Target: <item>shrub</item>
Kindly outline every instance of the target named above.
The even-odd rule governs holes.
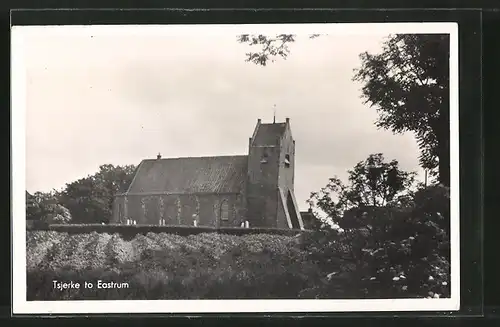
[[[361,228],[350,228],[341,233],[333,230],[317,232],[305,239],[302,245],[307,252],[310,261],[316,262],[327,278],[326,286],[315,291],[319,297],[333,297],[338,296],[340,284],[347,294],[359,298],[367,297],[374,298],[422,297],[438,296],[450,297],[449,278],[449,237],[446,229],[449,224],[449,191],[440,185],[420,189],[415,193],[410,206],[389,206],[369,213],[371,225]]]

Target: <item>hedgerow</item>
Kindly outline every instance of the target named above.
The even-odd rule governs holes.
[[[50,239],[53,244],[43,259],[43,264],[36,265],[31,262],[28,266],[28,298],[49,300],[58,299],[122,299],[229,298],[280,298],[293,297],[310,282],[303,262],[297,257],[290,257],[289,245],[291,238],[286,236],[258,235],[239,236],[213,233],[205,233],[186,237],[170,234],[157,234],[137,235],[132,241],[125,241],[117,234],[111,235],[100,233],[70,235],[49,231],[28,232],[29,253],[36,253],[45,243],[35,243],[33,239]],[[83,289],[60,292],[53,290],[53,280],[80,282],[97,281],[98,279],[112,281],[117,283],[128,282],[130,288],[109,290]],[[35,257],[31,255],[27,261],[34,261]]]

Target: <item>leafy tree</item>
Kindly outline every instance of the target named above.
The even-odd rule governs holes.
[[[37,192],[32,195],[27,194],[26,211],[26,216],[27,220],[33,220],[48,223],[56,223],[60,224],[69,223],[72,218],[70,212],[67,208],[60,204],[55,192]]]
[[[101,165],[98,173],[94,175],[95,180],[96,184],[101,186],[103,189],[103,194],[106,201],[107,208],[106,213],[107,216],[111,217],[113,207],[114,197],[117,193],[124,192],[126,191],[130,184],[134,175],[137,166],[131,165],[125,166]]]
[[[37,201],[35,195],[32,195],[27,192],[26,193],[26,219],[29,220],[39,220],[40,215],[40,211],[41,211]]]
[[[72,218],[70,211],[65,207],[59,204],[57,204],[52,207],[51,213],[47,216],[47,218],[46,222],[50,224],[52,223],[57,224],[66,224],[71,222]]]
[[[254,35],[244,34],[237,37],[238,42],[246,44],[250,46],[260,48],[255,52],[250,52],[246,53],[247,58],[246,61],[251,62],[258,65],[265,66],[267,65],[268,61],[275,62],[276,58],[286,59],[290,53],[289,44],[295,42],[297,37],[293,34],[280,34],[273,36],[260,35]],[[313,39],[319,36],[319,34],[311,34],[308,39]]]
[[[102,185],[97,184],[91,175],[68,184],[63,192],[61,192],[60,197],[61,201],[69,208],[74,218],[73,223],[94,223],[101,222],[101,219],[105,219],[105,210],[106,206],[105,191],[102,187]]]
[[[312,193],[310,201],[314,208],[326,214],[341,226],[342,230],[324,229],[309,237],[306,244],[311,259],[318,263],[327,279],[326,286],[317,290],[319,297],[326,297],[336,294],[340,285],[348,289],[351,296],[378,298],[409,297],[450,296],[449,277],[449,259],[450,255],[449,230],[449,189],[440,184],[427,187],[421,184],[413,191],[413,173],[405,172],[399,169],[396,161],[386,163],[380,153],[370,156],[349,171],[348,184],[344,184],[337,178],[332,178],[325,188],[316,193]]]
[[[319,217],[324,213],[335,222],[342,222],[342,217],[345,212],[352,211],[356,209],[374,211],[374,208],[381,207],[398,203],[402,203],[410,193],[409,191],[414,184],[415,178],[415,172],[410,172],[402,171],[399,167],[398,161],[394,160],[386,163],[382,153],[369,155],[367,159],[356,164],[354,168],[348,171],[348,184],[344,184],[340,179],[336,177],[330,178],[328,184],[318,192],[311,193],[309,203],[322,212],[316,213]],[[356,219],[363,219],[363,217],[357,217]]]
[[[450,192],[449,188],[439,184],[437,185],[433,185],[426,187],[420,187],[413,197],[414,203],[414,217],[423,217],[436,223],[438,228],[443,229],[448,235],[450,232]]]
[[[52,195],[51,193],[39,192],[35,192],[32,196],[27,194],[26,199],[26,220],[41,220],[49,213],[48,206],[51,203]]]
[[[71,183],[67,184],[65,189],[59,195],[61,201],[71,212],[76,223],[108,223],[112,215],[114,197],[117,193],[125,191],[129,185],[133,177],[136,167],[132,165],[124,166],[101,165],[98,172],[93,175],[83,178]]]
[[[436,176],[442,184],[449,186],[450,155],[449,136],[449,36],[436,34],[397,34],[389,38],[383,45],[383,51],[379,54],[361,53],[360,58],[362,63],[360,68],[355,70],[354,80],[364,83],[362,93],[365,102],[376,108],[379,116],[376,126],[398,133],[413,132],[417,139],[420,150],[420,162],[422,167],[429,170],[432,176]]]

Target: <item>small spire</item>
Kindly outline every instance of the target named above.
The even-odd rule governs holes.
[[[273,110],[273,124],[276,123],[276,106],[274,103]]]
[[[157,155],[157,159],[161,159],[161,155],[159,152]]]

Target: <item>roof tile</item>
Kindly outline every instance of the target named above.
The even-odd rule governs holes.
[[[243,155],[239,156],[225,156],[178,158],[156,159],[143,160],[127,193],[162,192],[176,194],[211,193],[239,193],[244,184],[246,178],[248,162],[248,156]]]

